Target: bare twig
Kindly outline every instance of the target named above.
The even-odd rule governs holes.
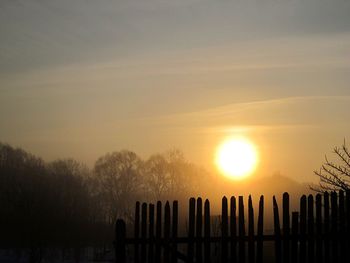
[[[342,147],[335,147],[333,152],[338,160],[341,162],[338,164],[331,161],[325,155],[325,161],[319,170],[314,171],[314,174],[319,177],[320,181],[318,187],[310,186],[310,189],[317,192],[344,190],[345,191],[350,190],[350,152],[348,149],[344,140]]]

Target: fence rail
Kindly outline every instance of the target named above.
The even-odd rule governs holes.
[[[260,197],[256,223],[255,221],[252,197],[248,197],[247,221],[245,217],[244,197],[239,196],[238,200],[233,195],[229,201],[226,197],[222,197],[220,235],[213,236],[211,231],[212,223],[209,200],[205,200],[204,205],[201,198],[190,198],[189,203],[188,224],[187,235],[183,237],[178,237],[178,202],[174,201],[171,208],[169,201],[163,206],[159,200],[156,205],[136,202],[134,229],[134,237],[126,237],[126,224],[121,218],[116,221],[116,235],[115,244],[116,262],[127,263],[127,247],[133,245],[132,254],[128,259],[133,262],[176,262],[180,261],[189,262],[233,262],[252,263],[269,262],[264,255],[265,251],[264,242],[274,242],[274,252],[273,261],[289,263],[320,262],[350,262],[350,192],[345,193],[343,191],[305,196],[300,197],[300,211],[290,211],[289,193],[283,193],[281,216],[277,201],[273,196],[273,234],[268,235],[264,234],[264,196]],[[213,243],[220,247],[220,252],[216,258],[213,254]],[[179,246],[185,246],[185,252],[179,251]]]

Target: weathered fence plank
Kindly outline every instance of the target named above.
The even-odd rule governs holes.
[[[201,263],[202,261],[202,240],[201,242],[202,234],[202,217],[203,219],[202,210],[202,198],[199,197],[197,200],[197,206],[196,225],[196,235],[197,239],[196,244],[196,263]]]
[[[321,194],[317,194],[316,197],[316,235],[315,233],[316,241],[316,262],[318,263],[322,263],[323,257],[322,252],[323,254],[322,241],[322,234],[323,236],[322,227],[322,198]]]
[[[291,252],[291,262],[294,263],[298,261],[298,234],[299,228],[298,230],[299,222],[299,213],[297,212],[292,212],[292,233]]]
[[[195,198],[191,198],[189,202],[189,212],[188,231],[188,237],[187,256],[188,262],[192,263],[193,262],[194,252],[194,244],[195,226]]]
[[[285,263],[289,263],[289,256],[290,243],[289,239],[290,231],[290,220],[289,201],[289,195],[288,193],[284,193],[283,196],[283,262]]]
[[[126,226],[124,221],[120,219],[119,218],[116,222],[115,233],[116,238],[115,241],[115,256],[116,254],[115,261],[117,263],[125,263],[126,261],[126,245],[125,241],[126,237]]]
[[[273,196],[273,207],[274,223],[274,227],[275,245],[275,262],[278,263],[282,262],[281,245],[281,235],[280,228],[279,211],[277,203],[275,196]]]
[[[134,231],[134,238],[137,239],[139,238],[140,232],[140,202],[136,202],[135,213]],[[135,263],[139,263],[139,244],[137,243],[135,243],[134,248],[134,261]]]
[[[337,238],[338,234],[338,197],[336,192],[332,192],[331,195],[331,221],[332,241],[332,250],[331,248],[332,254],[332,258],[331,256],[332,262],[337,263],[339,259],[338,256],[338,242]]]
[[[156,240],[155,257],[155,261],[156,263],[160,263],[161,261],[161,251],[162,253],[161,245],[162,227],[162,204],[159,200],[157,203],[156,216]]]
[[[164,262],[170,262],[170,223],[170,206],[168,200],[165,205],[164,218],[164,246],[165,244],[164,251]]]
[[[230,237],[234,239],[230,241],[230,261],[231,263],[235,263],[236,261],[237,254],[236,252],[237,242],[235,238],[237,237],[237,229],[236,210],[236,199],[233,195],[230,200]]]
[[[211,231],[210,208],[210,204],[208,198],[205,202],[204,209],[204,256],[205,254],[204,261],[206,263],[210,263],[211,261],[211,245],[210,243]]]
[[[244,211],[244,207],[243,196],[239,196],[239,254],[238,252],[239,263],[244,263],[245,261],[245,244],[244,240],[245,234],[245,226]]]
[[[251,263],[255,263],[255,252],[254,229],[254,212],[253,207],[252,200],[251,196],[249,196],[248,203],[248,262]]]
[[[338,237],[340,240],[340,255],[339,253],[340,258],[340,262],[347,262],[346,259],[346,235],[345,216],[345,202],[344,191],[339,191],[339,237]]]
[[[222,236],[221,245],[221,262],[223,263],[227,263],[228,259],[228,244],[227,240],[228,236],[228,202],[226,197],[224,196],[222,199],[222,207],[221,226],[221,238]]]
[[[347,261],[349,261],[350,259],[350,224],[350,190],[346,191],[345,208],[346,206],[346,231],[345,231],[347,239],[345,243],[346,243],[347,253],[346,252]]]
[[[177,244],[176,239],[178,236],[178,201],[174,201],[173,203],[172,222],[172,240],[173,238],[172,247],[171,262],[174,263],[178,262],[177,261],[177,256],[175,252],[177,252]]]
[[[143,203],[141,209],[141,257],[140,262],[146,262],[147,258],[147,252],[146,248],[147,242],[146,244],[147,234],[147,204],[145,203]]]
[[[308,202],[307,206],[308,212],[308,228],[308,263],[314,263],[315,259],[314,250],[314,209],[314,200],[312,195],[309,195],[308,198]]]
[[[299,262],[302,263],[306,262],[306,238],[307,212],[307,207],[306,209],[307,203],[306,197],[307,196],[303,195],[300,200],[300,247],[299,252],[300,250],[299,258]]]
[[[259,202],[259,212],[258,217],[257,236],[257,263],[262,263],[263,261],[263,236],[264,214],[264,196],[261,196]]]
[[[149,239],[150,239],[148,247],[148,261],[149,263],[154,262],[154,206],[153,204],[149,204],[149,232],[148,230],[149,235]]]
[[[324,233],[325,237],[324,242],[324,262],[330,262],[330,244],[329,240],[331,236],[329,235],[331,234],[330,229],[330,210],[329,197],[329,193],[325,192],[327,193],[324,193]]]

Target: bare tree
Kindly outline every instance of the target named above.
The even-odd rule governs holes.
[[[144,170],[144,183],[145,191],[150,194],[151,199],[156,200],[160,200],[165,197],[169,190],[170,183],[169,164],[165,157],[160,154],[153,155],[145,162],[143,170]]]
[[[105,202],[105,208],[108,220],[112,224],[119,216],[130,216],[132,204],[136,201],[140,187],[140,169],[142,162],[140,158],[134,152],[128,151],[117,152],[109,153],[99,158],[95,163],[94,172],[98,179],[101,188],[101,192],[104,196]]]
[[[341,190],[345,191],[350,190],[350,152],[346,145],[345,139],[341,147],[334,147],[333,153],[338,161],[336,162],[329,160],[327,156],[325,156],[325,161],[319,170],[314,171],[315,175],[316,175],[320,178],[319,186],[315,187],[311,186],[311,189],[319,192],[330,191],[336,191]]]
[[[169,166],[170,181],[169,184],[169,194],[175,196],[179,193],[184,193],[189,190],[190,184],[190,179],[191,177],[189,169],[191,165],[185,158],[183,152],[177,149],[173,149],[166,153],[166,158],[168,162]]]
[[[164,153],[152,155],[144,164],[142,172],[143,176],[143,184],[146,195],[152,201],[160,200],[185,199],[198,192],[199,189],[203,188],[202,181],[209,182],[206,180],[202,180],[207,174],[204,170],[185,159],[184,154],[179,150],[173,149]]]
[[[89,172],[88,168],[83,164],[71,159],[64,159],[60,160],[56,160],[48,164],[47,168],[51,181],[51,185],[46,186],[51,193],[55,195],[56,206],[60,207],[61,214],[55,216],[61,216],[62,221],[77,222],[83,218],[89,218],[89,193],[86,185]]]

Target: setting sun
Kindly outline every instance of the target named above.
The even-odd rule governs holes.
[[[216,154],[216,165],[224,175],[230,178],[238,180],[244,178],[249,175],[255,170],[258,160],[258,156],[256,148],[253,143],[248,140],[244,138],[232,138],[223,142],[218,148]]]

